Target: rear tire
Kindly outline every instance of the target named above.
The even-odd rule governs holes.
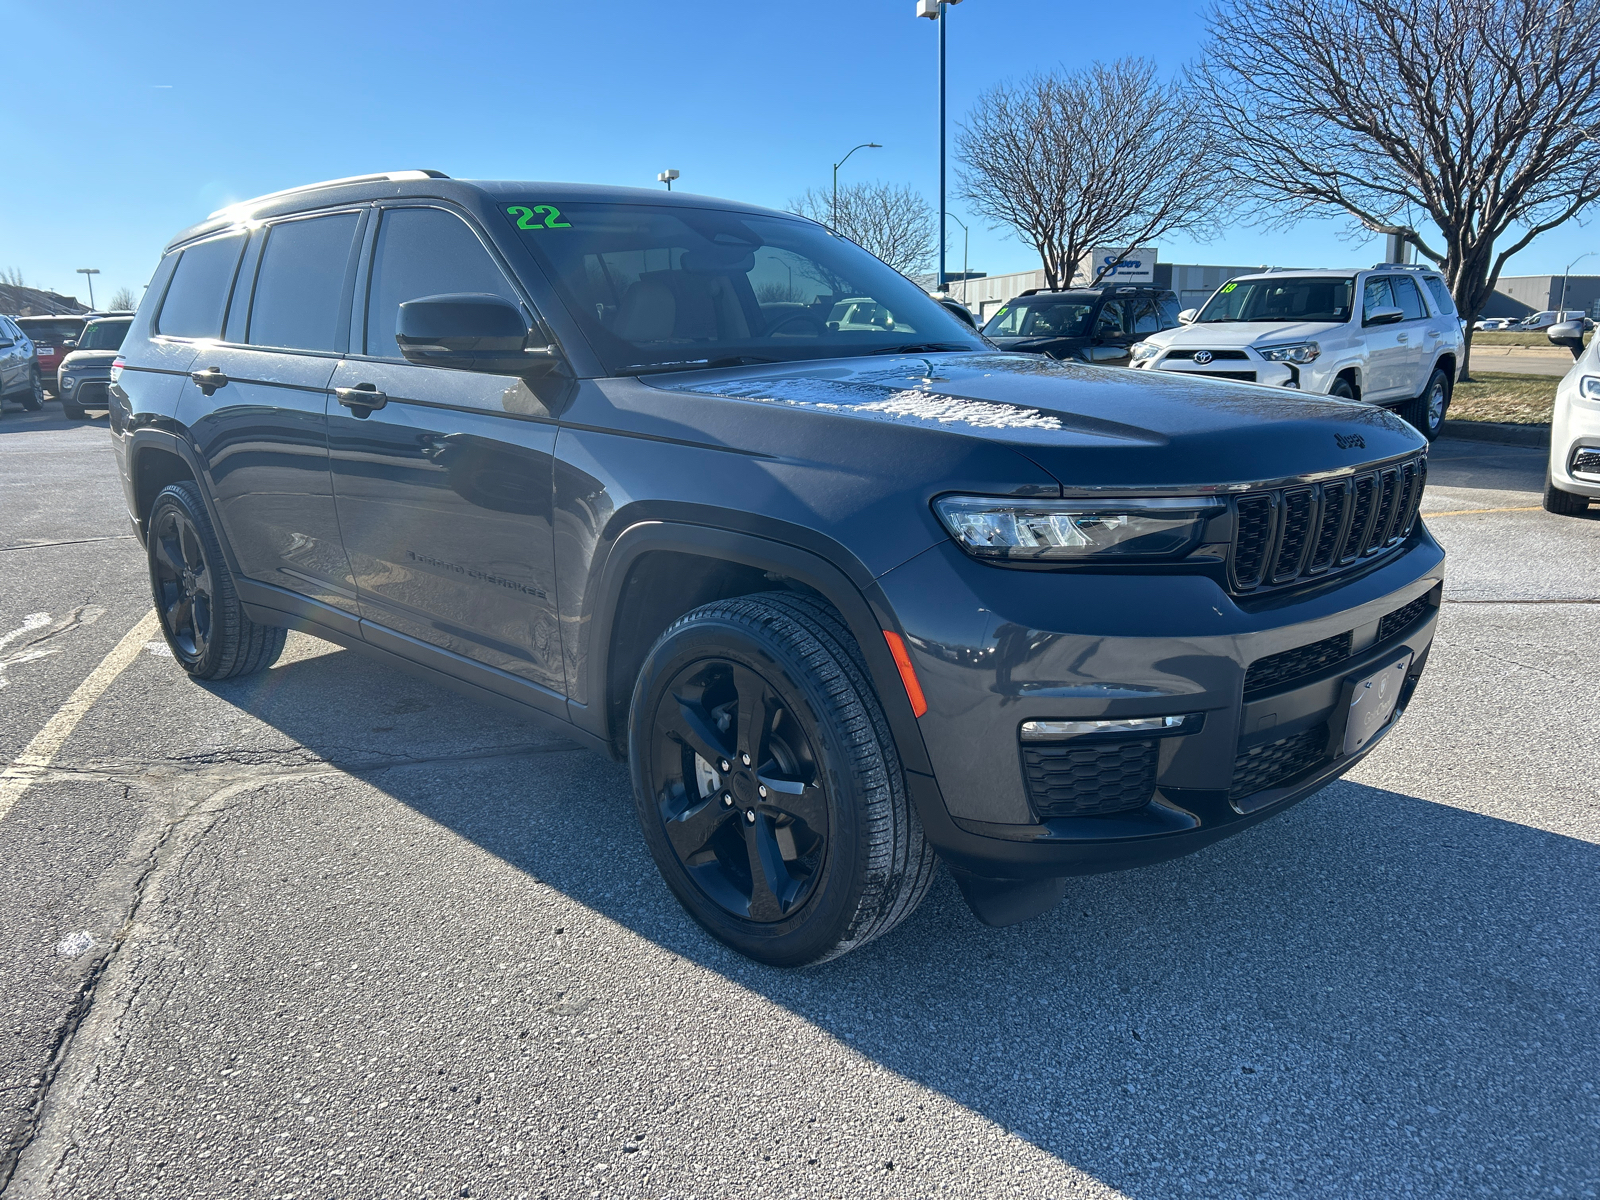
[[[1451,397],[1451,379],[1443,370],[1435,369],[1421,395],[1397,407],[1398,414],[1420,432],[1431,442],[1441,434]]]
[[[31,375],[28,390],[23,394],[22,401],[23,407],[28,411],[40,411],[44,404],[44,391],[41,377],[36,369]]]
[[[789,593],[765,593],[711,603],[684,615],[660,636],[641,669],[630,711],[629,746],[636,804],[645,840],[665,881],[690,914],[717,939],[753,959],[775,966],[799,966],[835,958],[887,932],[913,912],[931,887],[937,862],[909,798],[890,731],[860,653],[839,615],[822,602]]]
[[[218,680],[261,671],[272,665],[283,650],[287,632],[285,628],[255,624],[244,612],[211,521],[195,482],[183,481],[169,485],[157,497],[150,512],[147,552],[154,602],[166,641],[183,670],[199,679]]]
[[[1564,491],[1557,487],[1548,477],[1543,498],[1543,508],[1553,514],[1569,516],[1581,515],[1587,512],[1590,502],[1589,496]]]

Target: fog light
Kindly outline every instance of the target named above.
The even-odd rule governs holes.
[[[1023,722],[1020,731],[1021,739],[1027,741],[1045,741],[1099,734],[1139,733],[1156,735],[1190,731],[1185,728],[1186,723],[1193,721],[1198,725],[1201,714],[1104,720],[1032,720]]]
[[[61,386],[63,391],[68,392],[73,391],[75,384],[75,379],[68,377],[61,380]]]

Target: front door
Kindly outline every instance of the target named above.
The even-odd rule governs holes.
[[[408,364],[393,338],[399,303],[422,296],[466,292],[497,294],[531,309],[477,233],[456,213],[432,206],[400,206],[383,211],[374,240],[364,311],[356,318],[365,335],[352,335],[352,354],[337,369],[329,426],[335,493],[343,540],[353,568],[366,637],[404,653],[410,638],[535,684],[551,711],[565,716],[563,670],[553,574],[552,461],[557,425],[542,399],[519,378]],[[382,407],[370,408],[359,400],[372,392],[383,393]]]

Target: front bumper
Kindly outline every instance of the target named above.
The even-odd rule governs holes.
[[[1192,575],[1097,575],[1012,569],[976,563],[952,544],[936,546],[878,581],[896,612],[929,706],[919,723],[935,775],[911,780],[928,834],[948,863],[976,875],[1015,880],[1113,871],[1186,854],[1283,809],[1341,775],[1373,749],[1381,734],[1351,754],[1342,752],[1348,681],[1369,675],[1406,650],[1412,655],[1394,719],[1404,711],[1427,660],[1441,591],[1443,552],[1420,525],[1400,553],[1357,577],[1331,580],[1298,596],[1236,600],[1208,577]],[[1183,733],[1155,738],[1153,789],[1140,807],[1107,815],[1051,815],[1036,779],[1031,785],[1019,726],[1029,720],[1101,720],[1158,716],[1196,716]],[[1348,654],[1309,660],[1311,667],[1247,689],[1248,669],[1262,660],[1297,661],[1305,649],[1349,635]]]
[[[1559,384],[1552,422],[1550,468],[1551,480],[1560,490],[1600,499],[1600,466],[1595,465],[1594,452],[1600,452],[1600,401],[1584,398],[1579,391],[1579,380],[1583,375],[1600,373],[1593,367],[1573,372]]]
[[[1192,357],[1197,351],[1184,347],[1165,348],[1153,358],[1133,363],[1133,367],[1275,386],[1300,388],[1303,369],[1292,364],[1267,361],[1250,348],[1198,352],[1214,356],[1207,362],[1198,362]]]
[[[110,370],[106,368],[59,372],[57,377],[56,394],[59,398],[81,407],[109,407]]]

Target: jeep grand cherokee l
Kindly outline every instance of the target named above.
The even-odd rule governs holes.
[[[789,214],[690,195],[551,183],[459,182],[417,170],[315,185],[233,206],[175,237],[166,251],[115,365],[111,434],[167,642],[184,670],[210,680],[268,668],[292,626],[526,713],[630,765],[642,835],[669,888],[712,934],[758,960],[791,966],[836,956],[891,929],[922,900],[941,857],[980,920],[1005,925],[1052,907],[1069,878],[1183,855],[1281,811],[1351,768],[1394,726],[1428,658],[1444,556],[1418,518],[1427,443],[1382,409],[1164,373],[1132,372],[997,352],[915,285],[823,226]],[[873,303],[882,321],[836,321],[843,300]]]

